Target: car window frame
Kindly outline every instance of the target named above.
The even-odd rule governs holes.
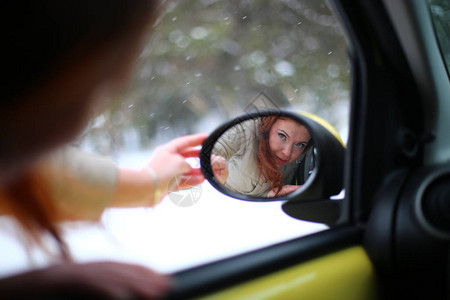
[[[401,189],[401,182],[422,157],[422,152],[404,153],[405,149],[391,148],[393,157],[400,154],[405,158],[398,161],[391,161],[387,166],[379,166],[378,154],[386,142],[389,146],[390,139],[395,138],[395,131],[387,132],[377,130],[381,122],[377,116],[377,112],[370,109],[380,101],[388,104],[397,94],[391,89],[373,92],[394,68],[405,78],[414,82],[413,76],[390,20],[381,2],[375,4],[364,1],[356,3],[343,0],[331,0],[336,15],[340,17],[341,23],[348,41],[352,75],[351,109],[349,135],[346,157],[346,178],[344,183],[346,190],[343,208],[344,221],[334,228],[290,241],[197,268],[175,273],[174,278],[179,285],[172,295],[201,295],[209,287],[203,283],[208,279],[208,271],[215,270],[216,274],[208,282],[215,290],[241,282],[250,278],[259,277],[292,264],[304,262],[318,256],[335,251],[340,248],[362,243],[366,248],[368,239],[377,241],[365,229],[374,205],[383,200],[387,200],[390,206],[395,204],[395,193],[386,198],[376,194],[385,188],[386,181],[395,182],[400,177],[400,184],[395,184],[396,190]],[[410,122],[419,116],[418,128],[422,129],[423,124],[420,120],[421,111],[416,109],[420,98],[416,95],[411,110],[397,112],[400,118],[406,118]],[[237,261],[244,265],[252,260],[257,274],[253,272],[240,274],[244,269],[232,263]],[[418,94],[416,90],[399,82],[392,82],[393,87],[402,88],[412,94]],[[377,132],[376,147],[369,148],[372,137],[367,132]],[[383,223],[389,232],[393,225],[392,220],[383,219]],[[291,247],[291,252],[287,251],[280,255],[270,251],[283,249]],[[384,54],[383,61],[380,66],[380,51]],[[299,260],[289,260],[292,254]],[[372,167],[378,168],[375,173],[371,172]],[[381,230],[376,230],[376,234],[385,232]],[[383,245],[376,245],[380,248],[384,250]],[[385,100],[383,95],[390,95]],[[271,253],[275,256],[264,256]],[[283,262],[283,254],[287,258]]]
[[[447,62],[446,60],[446,54],[449,58],[450,57],[450,32],[444,32],[441,34],[437,25],[437,16],[435,16],[434,12],[433,12],[431,0],[427,0],[428,7],[434,30],[434,34],[440,50],[441,56],[443,62],[446,67],[447,75],[450,81],[450,58]],[[444,49],[444,43],[443,39],[446,38],[446,42],[449,46],[447,49]]]
[[[346,152],[344,189],[349,192],[344,196],[340,221],[331,229],[298,238],[292,240],[239,255],[172,274],[175,282],[174,288],[168,295],[167,299],[176,299],[182,297],[192,297],[201,296],[231,286],[235,284],[262,276],[295,264],[301,263],[326,254],[357,245],[361,245],[363,241],[364,229],[359,225],[365,221],[366,209],[370,203],[362,197],[355,195],[360,183],[355,176],[350,176],[352,171],[356,173],[361,166],[351,157],[361,149],[354,145],[356,124],[358,120],[357,113],[361,100],[355,101],[361,94],[366,76],[366,69],[362,68],[364,57],[362,53],[359,38],[353,30],[353,26],[346,18],[349,9],[338,0],[329,1],[334,15],[339,19],[347,41],[351,69],[354,73],[351,77],[351,116],[349,130],[349,139]],[[354,14],[359,16],[359,11]]]

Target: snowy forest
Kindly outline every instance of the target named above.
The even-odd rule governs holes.
[[[222,1],[214,0],[167,1],[164,12],[150,30],[148,42],[140,57],[127,91],[111,101],[111,107],[95,119],[80,139],[80,143],[85,147],[102,154],[114,155],[118,152],[152,148],[177,136],[199,132],[210,132],[222,123],[234,117],[245,113],[246,107],[263,95],[276,107],[294,111],[302,110],[314,113],[326,119],[338,129],[346,140],[350,98],[350,75],[346,42],[337,21],[326,2],[314,0],[283,0],[279,1],[245,0]]]

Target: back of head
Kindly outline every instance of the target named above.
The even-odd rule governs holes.
[[[2,90],[2,102],[13,102],[22,94],[46,78],[53,69],[64,65],[65,61],[72,59],[76,52],[102,43],[126,33],[133,26],[144,18],[151,18],[158,5],[158,1],[144,0],[54,0],[25,1],[20,0],[7,0],[0,3],[0,18],[3,54],[2,70],[5,78]]]
[[[0,2],[0,28],[2,40],[2,70],[4,74],[2,82],[2,96],[0,102],[0,187],[8,196],[0,200],[10,205],[10,210],[35,237],[41,230],[49,232],[60,241],[48,195],[39,183],[39,178],[33,175],[31,164],[38,156],[73,138],[87,122],[98,92],[107,87],[110,82],[118,81],[129,70],[128,66],[133,60],[148,26],[153,22],[159,7],[159,1],[147,0],[40,0],[36,1],[6,0]]]
[[[4,74],[2,82],[2,96],[0,102],[0,183],[5,170],[11,168],[11,164],[23,163],[48,150],[73,138],[84,126],[94,105],[94,93],[105,86],[105,82],[121,79],[122,74],[113,79],[115,73],[127,73],[129,63],[134,57],[131,48],[137,48],[138,41],[156,16],[160,1],[150,0],[43,0],[36,1],[8,0],[0,2],[0,28],[2,39],[2,70]]]

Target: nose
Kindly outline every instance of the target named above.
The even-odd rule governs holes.
[[[292,147],[289,145],[285,145],[282,150],[282,153],[284,157],[282,158],[288,161],[292,153]]]

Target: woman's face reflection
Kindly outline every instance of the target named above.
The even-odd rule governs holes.
[[[248,196],[265,197],[270,198],[289,194],[299,189],[307,179],[304,175],[309,166],[302,164],[305,158],[303,154],[311,145],[311,136],[307,128],[294,118],[276,115],[268,115],[242,121],[225,131],[217,140],[211,153],[211,166],[217,182],[234,192]]]
[[[279,118],[273,125],[269,134],[269,147],[274,159],[275,164],[279,167],[283,166],[293,161],[298,158],[308,144],[311,138],[308,130],[297,122],[291,119],[283,118]]]

